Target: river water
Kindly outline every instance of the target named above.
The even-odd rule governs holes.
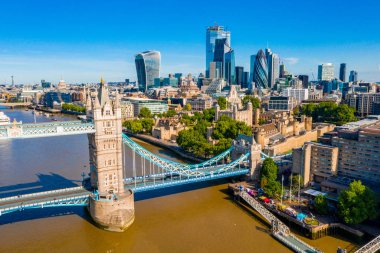
[[[234,203],[226,192],[227,185],[224,181],[216,184],[208,183],[199,185],[195,188],[190,186],[163,191],[153,194],[137,195],[135,204],[136,218],[134,223],[125,233],[115,233],[103,231],[92,224],[89,216],[83,207],[42,209],[31,210],[0,216],[0,252],[123,252],[134,253],[177,252],[181,253],[192,252],[255,252],[278,253],[291,251],[271,237],[269,227],[257,217],[255,213]],[[81,183],[81,172],[88,172],[88,142],[85,134],[75,136],[54,137],[6,141],[0,141],[0,197],[73,186]],[[311,240],[301,237],[310,244],[326,252],[335,252],[338,246],[352,248],[351,243],[346,240],[332,237],[326,237],[316,240]],[[26,122],[34,122],[32,111],[0,109],[12,118]],[[166,150],[143,142],[138,142],[152,152],[173,160],[180,161],[175,155]],[[38,122],[52,120],[41,115],[36,117]],[[53,116],[59,120],[68,120],[73,118],[61,116]],[[128,162],[126,168],[127,174],[131,173]],[[127,162],[131,156],[126,155]]]

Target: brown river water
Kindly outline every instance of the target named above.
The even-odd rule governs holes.
[[[83,207],[67,208],[48,208],[24,211],[0,216],[0,252],[103,252],[108,253],[119,252],[138,253],[173,252],[262,252],[269,253],[292,252],[271,236],[269,226],[259,219],[253,211],[243,208],[235,203],[226,192],[227,186],[226,182],[200,184],[195,187],[189,186],[138,195],[135,203],[136,217],[134,224],[124,233],[115,233],[103,231],[92,224],[89,216]],[[87,135],[72,136],[6,141],[0,141],[0,197],[73,186],[81,183],[81,173],[88,170],[88,149]],[[316,240],[311,240],[301,237],[307,242],[325,252],[336,252],[337,247],[353,247],[349,241],[332,237],[326,237]],[[2,109],[9,117],[28,122],[34,121],[31,111]],[[173,160],[180,161],[175,155],[166,150],[143,142],[138,142],[152,152]],[[39,115],[36,121],[47,121],[52,120]],[[128,162],[128,151],[126,157],[127,162],[126,171],[129,175]],[[54,116],[58,119],[70,119]]]

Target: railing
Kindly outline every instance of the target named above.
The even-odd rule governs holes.
[[[355,252],[356,253],[374,253],[380,250],[380,235],[365,245]]]
[[[51,195],[59,193],[63,193],[75,191],[84,190],[84,187],[82,186],[77,186],[79,187],[74,187],[62,189],[47,191],[21,195],[15,196],[10,197],[0,198],[0,202],[6,202],[14,200],[22,199],[40,196],[47,195]]]

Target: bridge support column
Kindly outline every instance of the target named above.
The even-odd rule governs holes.
[[[117,198],[110,196],[111,199],[97,199],[94,197],[90,197],[90,201],[88,209],[90,213],[92,218],[98,226],[106,230],[114,232],[124,232],[134,221],[135,216],[134,209],[134,197],[133,192],[129,190],[122,194],[118,194]]]

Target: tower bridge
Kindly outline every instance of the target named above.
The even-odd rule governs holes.
[[[256,143],[252,137],[240,135],[233,142],[231,148],[208,160],[197,164],[188,164],[171,161],[150,152],[122,133],[122,123],[121,110],[118,93],[114,101],[109,100],[107,88],[102,80],[100,86],[96,94],[86,96],[86,121],[70,121],[27,124],[19,122],[0,126],[0,140],[31,138],[84,134],[88,134],[90,173],[89,184],[83,186],[16,196],[0,199],[0,215],[8,214],[16,211],[39,208],[73,206],[87,206],[91,216],[97,224],[107,230],[116,231],[124,231],[134,222],[134,193],[154,190],[181,185],[237,176],[248,175],[252,178],[257,178],[261,160],[265,159],[265,155],[261,151],[260,145]],[[124,168],[126,159],[133,165],[129,169],[134,174],[130,177],[125,177]],[[125,157],[122,148],[129,148],[132,152],[131,156]]]

